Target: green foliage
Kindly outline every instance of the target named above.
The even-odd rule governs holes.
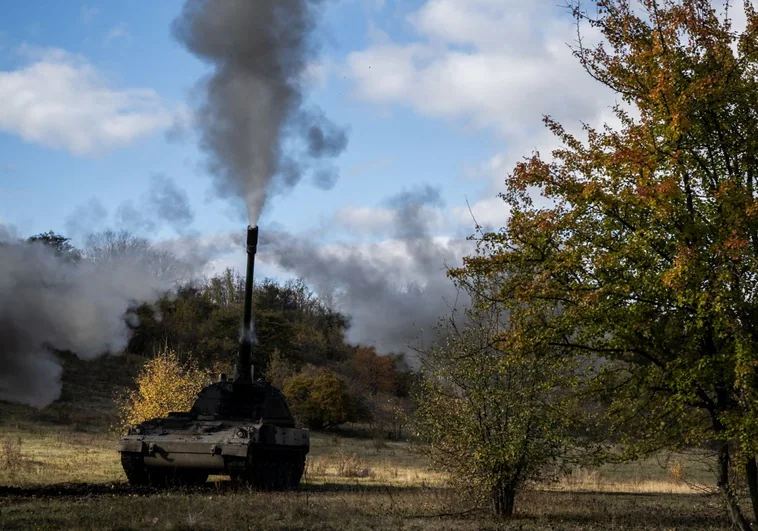
[[[297,419],[306,426],[312,429],[326,429],[335,427],[345,423],[366,420],[366,412],[361,409],[357,397],[351,394],[345,381],[329,369],[323,368],[316,371],[312,377],[303,373],[293,376],[286,380],[283,391],[287,398],[289,406]]]
[[[758,63],[758,15],[746,2],[747,30],[736,36],[729,22],[720,19],[710,1],[640,0],[638,7],[625,0],[601,0],[596,18],[577,7],[573,14],[602,33],[606,45],[575,50],[587,72],[619,94],[637,112],[615,107],[619,129],[585,127],[586,141],[572,135],[550,117],[545,122],[562,143],[549,162],[537,154],[517,166],[507,180],[504,197],[511,214],[506,230],[482,237],[483,254],[469,259],[458,275],[501,275],[503,279],[497,298],[512,311],[513,327],[525,331],[520,340],[526,345],[538,341],[564,350],[585,364],[591,377],[589,395],[598,397],[605,408],[605,427],[625,444],[630,458],[664,447],[700,445],[718,450],[717,480],[736,526],[749,529],[734,496],[734,467],[752,488],[754,507],[758,515],[758,473],[754,465],[758,352],[758,201],[755,191],[758,151],[756,140],[758,83],[755,73]],[[533,200],[536,191],[545,196],[538,206]]]
[[[562,467],[570,445],[569,431],[574,387],[576,383],[572,362],[563,358],[559,350],[538,342],[522,343],[519,331],[510,325],[501,306],[489,304],[472,288],[474,305],[462,319],[444,320],[438,329],[438,339],[430,349],[421,353],[422,379],[414,398],[416,409],[415,423],[418,434],[429,444],[423,448],[436,468],[449,473],[462,492],[473,493],[477,498],[490,500],[494,513],[503,516],[511,516],[516,494],[530,483],[552,478]]]
[[[71,262],[78,262],[82,257],[82,252],[70,243],[70,238],[65,237],[56,233],[51,230],[45,233],[41,233],[28,238],[26,242],[33,243],[38,242],[50,247],[57,256]]]
[[[189,353],[203,366],[209,366],[218,361],[230,362],[236,357],[244,291],[244,281],[230,269],[199,284],[186,284],[179,286],[175,294],[163,298],[155,305],[143,305],[132,310],[132,334],[128,349],[132,353],[151,355],[165,343],[178,351]],[[296,367],[309,363],[321,365],[346,359],[352,355],[352,349],[344,343],[344,334],[347,323],[345,317],[329,308],[309,291],[302,281],[291,281],[281,285],[268,279],[254,286],[253,313],[257,342],[253,355],[257,374],[266,375],[273,353],[277,352]]]
[[[371,418],[368,407],[388,409],[385,403],[391,394],[407,394],[409,378],[402,376],[399,356],[381,357],[372,350],[348,345],[344,338],[349,321],[312,292],[302,279],[280,283],[267,279],[254,285],[253,317],[257,342],[252,352],[256,377],[266,377],[282,389],[287,380],[307,366],[330,367],[339,372],[316,376],[308,396],[310,424],[329,428],[349,421]],[[178,361],[183,363],[191,360],[200,368],[229,373],[237,356],[244,290],[244,279],[230,269],[201,282],[184,282],[152,304],[142,304],[131,308],[125,320],[131,332],[127,352],[153,359],[166,349],[180,353]],[[115,232],[108,231],[89,236],[85,254],[72,247],[68,238],[51,232],[31,237],[29,242],[43,242],[61,256],[104,264],[124,259],[133,260],[169,280],[178,272],[177,261],[170,253],[156,250],[148,240],[134,236],[125,231]],[[372,394],[371,404],[359,394]],[[330,382],[336,384],[334,390],[328,387]],[[385,411],[380,418],[390,418]]]

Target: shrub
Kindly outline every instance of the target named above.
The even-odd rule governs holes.
[[[205,371],[199,369],[192,360],[182,363],[174,350],[165,347],[160,353],[145,364],[135,380],[136,388],[128,391],[117,399],[120,420],[118,429],[123,432],[127,427],[153,418],[162,417],[173,411],[189,411],[198,393],[208,383],[210,375]]]
[[[363,478],[374,477],[374,472],[355,454],[347,454],[341,453],[337,459],[337,475],[341,477],[354,478]]]
[[[357,407],[358,401],[349,391],[346,382],[332,371],[324,368],[317,371],[313,377],[301,373],[286,380],[283,391],[293,413],[301,423],[312,429],[324,429],[338,426],[347,422],[361,420],[362,409]]]

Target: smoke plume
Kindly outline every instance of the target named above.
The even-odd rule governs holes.
[[[317,50],[312,36],[322,1],[314,0],[187,0],[180,15],[173,23],[173,35],[193,54],[212,65],[212,74],[200,86],[203,97],[194,121],[200,130],[200,146],[208,154],[208,167],[215,178],[216,189],[222,198],[244,197],[251,225],[257,223],[268,194],[277,193],[295,186],[309,169],[314,171],[313,180],[317,186],[332,187],[336,174],[326,166],[325,160],[339,155],[347,145],[346,132],[326,119],[321,112],[303,109],[303,90],[307,64],[315,58]],[[289,155],[283,157],[283,146]]]
[[[52,248],[40,242],[30,243],[12,238],[0,225],[0,353],[0,399],[41,407],[48,405],[61,394],[61,366],[51,349],[71,351],[82,359],[92,359],[109,352],[119,352],[128,344],[128,330],[124,316],[134,302],[152,302],[171,286],[178,272],[177,266],[166,253],[155,250],[139,238],[107,233],[90,240],[85,257],[78,260],[64,254],[56,254]]]
[[[273,234],[262,232],[261,257],[305,279],[321,294],[333,294],[339,309],[350,317],[348,340],[376,346],[380,353],[397,352],[412,353],[413,349],[429,342],[439,318],[450,313],[451,308],[467,304],[466,294],[458,291],[446,273],[472,245],[464,240],[445,240],[432,238],[429,212],[441,203],[438,190],[427,187],[399,194],[386,203],[394,209],[391,239],[378,244],[342,246],[320,246],[308,239],[281,233]]]

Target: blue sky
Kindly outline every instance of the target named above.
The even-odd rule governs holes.
[[[259,225],[299,233],[322,229],[322,241],[368,242],[382,238],[382,224],[391,223],[392,213],[384,200],[400,192],[428,184],[439,188],[443,201],[430,220],[435,236],[468,235],[472,225],[466,205],[468,199],[478,219],[494,227],[503,225],[508,214],[496,195],[513,164],[536,148],[548,149],[556,145],[541,126],[541,115],[551,113],[572,126],[608,118],[613,96],[583,75],[567,48],[575,32],[567,13],[551,0],[524,2],[513,0],[337,0],[329,2],[317,34],[322,43],[321,58],[310,67],[308,103],[320,106],[332,121],[349,128],[349,146],[337,161],[342,176],[331,191],[320,190],[305,180],[292,191],[270,199]],[[216,198],[194,135],[169,140],[166,133],[188,116],[194,84],[209,70],[171,37],[170,24],[183,6],[180,0],[150,0],[86,2],[43,0],[32,2],[4,2],[0,19],[0,223],[13,225],[22,237],[50,229],[67,233],[81,243],[85,231],[115,227],[114,214],[125,201],[140,206],[154,174],[169,176],[189,197],[195,216],[191,232],[201,236],[239,231],[245,226],[229,203]],[[159,226],[141,235],[154,239],[176,238],[175,228]],[[91,213],[94,200],[107,215],[91,215],[74,229],[70,221],[83,212]]]

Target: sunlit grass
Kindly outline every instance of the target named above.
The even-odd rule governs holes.
[[[79,432],[65,426],[32,425],[28,423],[20,427],[5,426],[0,436],[0,484],[18,486],[48,485],[59,483],[115,483],[125,481],[117,450],[117,436],[106,432]],[[446,475],[430,470],[427,460],[406,442],[385,441],[314,434],[303,482],[316,485],[339,481],[359,486],[380,485],[406,487],[441,487],[445,485]],[[701,462],[682,456],[664,460],[653,458],[629,464],[608,465],[595,469],[577,469],[559,481],[539,487],[544,489],[583,492],[650,493],[694,493],[707,491],[712,488],[713,480]],[[224,480],[223,476],[212,476],[211,480]]]
[[[473,511],[457,490],[445,486],[445,476],[429,470],[426,460],[409,443],[313,434],[309,463],[301,489],[288,493],[270,493],[234,488],[221,476],[213,477],[204,488],[129,495],[110,486],[125,482],[116,448],[117,436],[106,432],[80,432],[65,426],[25,423],[4,426],[0,436],[0,485],[21,487],[50,486],[51,490],[27,495],[14,490],[4,499],[0,496],[0,528],[71,529],[187,528],[238,529],[240,521],[264,529],[482,529],[512,529],[512,525],[492,520],[485,507]],[[516,529],[559,529],[580,530],[613,528],[636,529],[729,529],[720,505],[716,499],[695,495],[687,483],[696,473],[692,462],[672,469],[674,461],[660,463],[654,458],[633,464],[608,466],[593,470],[577,471],[557,484],[546,485],[518,497]],[[67,489],[64,484],[81,484],[83,488]]]

